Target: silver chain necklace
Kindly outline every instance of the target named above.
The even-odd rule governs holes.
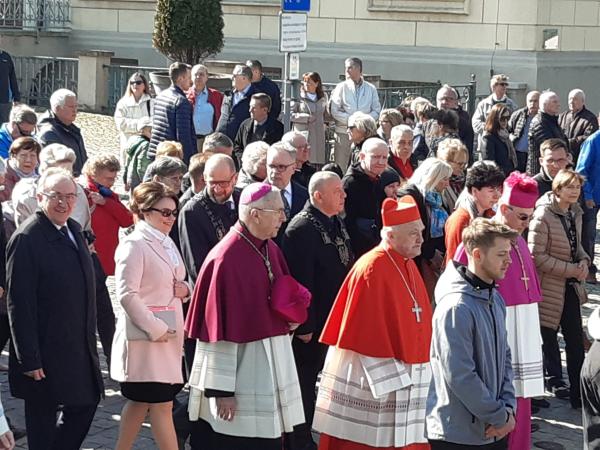
[[[232,228],[235,232],[239,234],[253,249],[261,258],[263,261],[267,270],[268,278],[272,284],[274,280],[274,276],[272,271],[272,267],[270,262],[268,250],[268,241],[265,247],[265,251],[266,255],[265,255],[254,245],[250,239],[241,232],[235,228]]]
[[[385,252],[389,258],[400,275],[411,298],[413,302],[413,306],[412,311],[415,314],[417,323],[421,322],[421,318],[420,315],[423,310],[419,305],[408,284],[404,275],[394,259],[393,258],[388,251],[388,250],[382,247]]]

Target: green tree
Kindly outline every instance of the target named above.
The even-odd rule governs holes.
[[[221,51],[223,44],[223,30],[224,24],[220,0],[158,0],[157,4],[154,24],[153,45],[157,50],[172,60],[191,64],[195,64],[204,59]]]

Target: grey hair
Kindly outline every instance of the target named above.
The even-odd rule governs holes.
[[[267,152],[267,159],[270,153],[271,154],[275,152],[279,153],[280,152],[286,152],[290,157],[294,161],[296,161],[297,152],[295,148],[283,142],[277,142],[270,146]]]
[[[359,111],[354,113],[349,117],[348,122],[348,126],[353,126],[364,133],[366,137],[376,136],[377,132],[377,124],[375,120],[369,115]]]
[[[408,181],[411,184],[415,185],[422,194],[432,190],[440,181],[451,176],[453,171],[451,166],[447,163],[437,158],[426,158],[414,172],[412,176]]]
[[[536,90],[533,90],[528,92],[526,97],[526,101],[529,101],[531,97],[537,94],[538,96],[538,102],[539,100],[540,92]]]
[[[359,153],[366,154],[373,149],[375,149],[381,146],[386,148],[388,150],[388,146],[386,142],[377,137],[372,137],[367,139],[363,142],[361,149]]]
[[[345,60],[345,64],[350,65],[348,66],[359,68],[362,74],[363,66],[362,60],[356,57],[350,57]]]
[[[545,91],[541,93],[539,100],[540,110],[544,111],[545,113],[545,108],[547,104],[554,96],[558,97],[558,96],[555,92],[551,91]]]
[[[202,150],[203,152],[208,151],[214,151],[214,149],[221,147],[226,147],[228,148],[233,147],[233,143],[231,139],[225,134],[220,132],[215,132],[208,135],[205,139],[203,143]]]
[[[204,171],[205,176],[217,167],[222,164],[227,166],[231,173],[235,173],[236,171],[235,164],[233,160],[230,156],[223,154],[214,154],[206,161]]]
[[[424,104],[431,104],[431,102],[427,99],[423,97],[416,97],[416,98],[412,100],[410,104],[410,108],[411,112],[415,113],[417,108],[417,105]]]
[[[52,167],[42,173],[38,181],[37,188],[37,192],[46,192],[46,188],[55,185],[53,184],[49,184],[51,180],[56,179],[55,183],[57,183],[61,180],[70,180],[76,188],[76,183],[71,173],[62,168]]]
[[[409,126],[405,124],[401,124],[392,128],[390,135],[390,139],[393,141],[400,138],[405,134],[411,133],[409,134],[413,135],[414,134],[413,129]]]
[[[292,130],[284,134],[281,140],[283,143],[295,148],[294,141],[296,138],[301,137],[307,140],[307,137],[305,133],[297,131]]]
[[[313,174],[310,179],[308,187],[309,197],[311,204],[313,203],[313,196],[315,192],[321,192],[321,191],[326,183],[332,180],[340,180],[340,178],[337,174],[333,172],[324,171],[320,171]]]
[[[204,72],[208,74],[208,69],[205,65],[201,64],[197,64],[193,66],[191,70],[192,76],[193,77],[196,73],[200,71]]]
[[[242,156],[242,168],[247,175],[255,175],[261,162],[266,161],[267,153],[270,145],[262,141],[256,141],[247,145],[244,150]]]
[[[581,89],[577,88],[570,91],[568,97],[575,96],[579,96],[581,97],[583,102],[585,103],[585,98],[586,100],[585,92]]]
[[[447,84],[445,84],[437,91],[436,96],[436,101],[442,92],[447,91],[451,91],[455,96],[458,101],[458,93],[455,88]]]
[[[10,122],[18,124],[26,123],[32,125],[37,125],[37,116],[34,110],[28,106],[23,104],[15,105],[11,110],[9,120]]]
[[[259,199],[253,202],[251,202],[245,205],[239,204],[239,218],[241,222],[246,223],[250,215],[251,210],[261,208],[267,208],[272,205],[272,202],[277,200],[277,199],[281,200],[281,194],[279,189],[274,186],[271,186],[271,191],[267,194]],[[253,183],[244,188],[247,189],[255,183]]]
[[[51,111],[56,111],[57,107],[62,107],[65,105],[67,98],[77,98],[77,95],[73,91],[66,89],[62,88],[53,92],[50,98]]]
[[[148,167],[144,176],[144,181],[151,181],[154,176],[165,177],[177,173],[184,174],[187,170],[187,166],[180,159],[172,157],[165,156],[151,163]]]
[[[380,236],[383,241],[388,241],[389,239],[389,234],[395,232],[399,231],[400,228],[401,230],[402,225],[393,225],[391,226],[383,226],[380,232]]]
[[[42,149],[39,155],[40,172],[44,172],[55,165],[60,162],[67,161],[71,162],[73,164],[76,160],[76,154],[71,148],[59,143],[54,143],[46,146]]]

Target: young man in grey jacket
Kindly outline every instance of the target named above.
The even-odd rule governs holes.
[[[503,278],[510,264],[511,241],[517,238],[517,232],[504,225],[478,217],[463,231],[463,241],[468,257],[468,267],[450,261],[434,292],[437,305],[433,318],[433,331],[431,347],[432,378],[427,401],[426,433],[432,450],[461,449],[501,450],[507,448],[507,436],[515,426],[514,416],[516,401],[512,380],[513,376],[510,349],[507,342],[504,301],[495,287],[495,281]]]

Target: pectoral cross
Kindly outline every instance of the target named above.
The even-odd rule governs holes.
[[[526,274],[523,270],[523,277],[519,278],[524,282],[526,291],[528,291],[528,281],[530,280],[529,276],[528,278]]]
[[[421,322],[420,313],[422,312],[422,308],[420,306],[416,305],[412,308],[412,312],[415,314],[417,322],[419,323]]]

